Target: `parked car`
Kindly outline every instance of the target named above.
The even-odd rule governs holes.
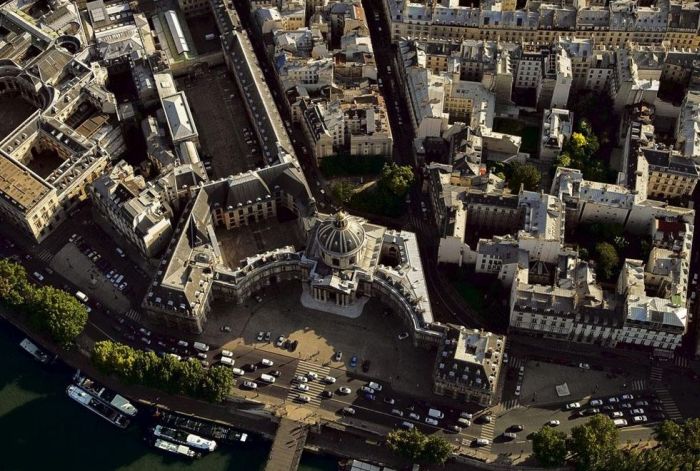
[[[350,363],[350,367],[354,367],[353,368],[357,366],[358,359],[357,356],[353,355],[351,358]]]
[[[647,422],[648,418],[644,415],[637,415],[639,416],[634,416],[632,417],[632,421],[635,423],[643,423]]]
[[[277,339],[275,343],[275,346],[282,348],[286,339],[284,336],[280,335]],[[263,333],[263,337],[264,339],[264,335]]]
[[[590,365],[586,363],[579,363],[579,368],[583,369],[588,370],[590,369]]]
[[[271,333],[270,331],[266,331],[264,335],[264,341],[269,342],[270,342],[271,338]]]
[[[263,341],[264,337],[264,333],[265,332],[261,331],[257,333],[256,340],[259,342]]]
[[[503,435],[504,439],[509,441],[513,440],[517,438],[517,434],[512,432],[504,432]]]
[[[407,332],[403,332],[398,335],[398,340],[403,340],[409,337],[409,333]]]
[[[615,411],[610,413],[610,417],[614,419],[623,417],[623,412],[619,411]]]
[[[632,409],[630,412],[630,414],[635,415],[642,415],[645,413],[644,409],[640,408],[635,408],[637,409]]]
[[[298,340],[293,340],[290,345],[288,349],[290,352],[294,352],[297,348],[299,343]]]
[[[394,399],[389,397],[385,397],[383,401],[385,403],[390,405],[394,405],[395,404],[395,400]]]
[[[435,419],[430,417],[426,417],[425,419],[425,423],[435,426],[438,426],[439,424],[438,420]]]
[[[328,390],[324,390],[321,394],[321,397],[324,398],[332,398],[333,396],[333,392]]]
[[[640,400],[641,401],[637,401],[633,404],[636,406],[649,406],[649,402],[648,401]]]
[[[280,377],[281,375],[281,371],[277,370],[274,370],[269,373],[269,374],[275,377]]]
[[[270,367],[274,365],[274,362],[271,360],[264,358],[260,360],[261,365],[262,365],[266,367]]]
[[[244,381],[242,385],[244,388],[251,389],[257,389],[258,385],[253,381],[248,380]]]
[[[417,414],[413,412],[412,412],[410,413],[409,414],[409,418],[414,419],[412,420],[420,421],[420,415]]]
[[[610,397],[609,399],[608,397],[608,402],[611,403],[618,403],[620,402],[618,398],[616,397]]]
[[[328,384],[333,384],[336,382],[336,378],[332,376],[328,376],[324,377],[323,381]]]
[[[620,400],[623,401],[629,401],[634,399],[634,396],[631,394],[624,394],[620,396]]]
[[[352,393],[352,392],[351,388],[344,386],[343,386],[338,389],[338,390],[340,394],[347,395]]]
[[[599,406],[603,405],[603,401],[599,399],[594,399],[589,402],[590,407],[591,406]]]
[[[508,430],[515,432],[519,432],[524,430],[524,426],[520,424],[514,424],[509,427]]]
[[[336,351],[333,360],[334,358],[334,361],[338,362],[342,360],[342,351]]]

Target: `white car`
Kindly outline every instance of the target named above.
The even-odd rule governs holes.
[[[434,426],[438,426],[439,424],[439,422],[435,419],[430,417],[426,417],[425,420],[426,423]]]
[[[644,409],[640,408],[636,409],[633,409],[629,412],[633,415],[644,415],[645,412]]]
[[[611,411],[610,417],[614,419],[623,417],[623,413],[620,411],[613,411],[612,413]]]
[[[298,383],[295,388],[301,391],[309,391],[309,386],[306,384],[302,383]]]
[[[404,332],[400,334],[399,333],[398,338],[399,340],[403,340],[409,337],[409,336],[408,332]]]
[[[331,376],[327,376],[324,378],[324,382],[328,384],[333,384],[336,382],[336,378]]]
[[[300,394],[297,398],[298,401],[303,403],[307,403],[310,402],[310,397],[306,395]]]
[[[634,396],[631,394],[625,394],[621,396],[620,395],[620,399],[624,401],[634,400]]]
[[[312,371],[311,371],[306,374],[306,376],[311,380],[318,380],[318,374]]]
[[[515,396],[520,396],[521,392],[521,385],[519,384],[517,384],[515,392]]]
[[[228,350],[223,349],[221,352],[221,356],[224,357],[232,358],[234,353]]]
[[[363,386],[361,389],[363,392],[371,394],[375,394],[375,390],[372,388],[368,386]]]
[[[555,419],[553,419],[549,421],[548,420],[547,424],[552,427],[555,427],[560,425],[560,421]]]
[[[409,415],[409,418],[414,419],[412,420],[420,421],[420,415],[417,414],[413,412],[412,411]]]
[[[342,413],[346,415],[355,415],[355,409],[351,407],[345,407],[342,409]]]
[[[588,370],[590,369],[590,365],[586,363],[579,363],[579,368],[583,369]]]
[[[247,380],[243,382],[243,387],[250,389],[257,389],[258,386],[257,383]]]
[[[307,383],[308,381],[308,380],[305,376],[301,375],[298,375],[294,378],[296,382],[302,383]]]
[[[266,367],[270,367],[274,365],[274,362],[271,360],[264,358],[259,362],[264,366]]]
[[[647,422],[647,417],[644,415],[638,415],[640,416],[636,416],[632,417],[632,421],[635,423],[643,423]]]
[[[351,388],[344,386],[339,388],[339,393],[346,395],[351,394],[352,392]]]
[[[242,376],[246,373],[240,368],[233,368],[232,371],[235,376]]]
[[[581,404],[578,402],[574,402],[570,403],[565,406],[565,410],[576,410],[581,408]]]
[[[594,399],[589,402],[590,407],[591,406],[599,406],[603,404],[603,401],[599,399]]]
[[[369,382],[367,386],[374,390],[378,392],[382,391],[383,387],[382,385],[376,382]]]

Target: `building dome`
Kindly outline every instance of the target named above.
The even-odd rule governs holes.
[[[362,226],[353,218],[346,213],[342,211],[337,213],[334,217],[322,222],[317,233],[317,240],[322,251],[326,254],[335,257],[348,257],[356,253],[363,247],[365,240],[365,232]]]

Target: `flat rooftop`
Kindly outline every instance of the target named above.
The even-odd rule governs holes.
[[[0,153],[0,196],[4,199],[25,212],[35,206],[50,190],[49,186],[23,166],[20,165],[5,155]]]

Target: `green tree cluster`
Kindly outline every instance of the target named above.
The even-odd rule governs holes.
[[[533,435],[533,453],[543,466],[562,466],[568,455],[578,471],[688,471],[700,469],[700,418],[690,419],[682,423],[666,421],[657,428],[657,438],[659,445],[654,448],[642,449],[617,449],[619,432],[610,418],[600,414],[595,416],[587,423],[573,428],[569,440],[565,439],[564,434],[546,427]]]
[[[585,179],[596,181],[608,181],[608,174],[609,172],[605,163],[598,155],[600,148],[600,144],[593,127],[587,119],[581,119],[578,123],[577,129],[565,143],[561,153],[555,162],[555,166],[560,167],[566,167],[578,169],[582,171]]]
[[[95,344],[92,353],[92,361],[98,369],[107,374],[113,374],[130,383],[139,384],[164,390],[174,394],[183,394],[193,397],[200,398],[213,402],[222,402],[229,394],[231,389],[234,385],[234,378],[230,368],[222,366],[216,366],[205,370],[200,362],[192,358],[182,362],[170,354],[160,357],[153,352],[135,349],[126,345],[110,341],[102,341]]]
[[[452,448],[448,441],[438,436],[433,435],[427,436],[416,428],[409,430],[394,430],[387,435],[387,446],[396,454],[414,463],[439,464],[443,464],[451,454]]]
[[[511,191],[518,192],[522,183],[525,190],[532,191],[538,190],[541,179],[541,173],[538,168],[531,164],[524,164],[516,162],[508,166],[509,173],[507,177],[507,184]]]
[[[353,196],[356,186],[349,182],[345,181],[339,181],[341,182],[334,183],[331,190],[333,195],[336,200],[343,204],[346,204],[350,202]]]
[[[415,177],[410,166],[400,166],[394,163],[386,163],[382,169],[379,179],[375,185],[365,188],[362,192],[353,192],[350,202],[350,206],[357,210],[392,217],[396,217],[402,214],[403,207],[403,203],[405,196],[413,182]]]
[[[595,245],[595,258],[597,265],[597,272],[599,276],[606,280],[612,279],[616,272],[620,262],[618,254],[614,246],[607,242],[601,242]]]
[[[28,314],[31,323],[38,329],[46,333],[57,343],[64,348],[70,347],[83,330],[88,318],[87,309],[74,296],[62,290],[49,286],[39,287],[29,282],[24,267],[7,259],[0,259],[0,303],[19,308]]]

